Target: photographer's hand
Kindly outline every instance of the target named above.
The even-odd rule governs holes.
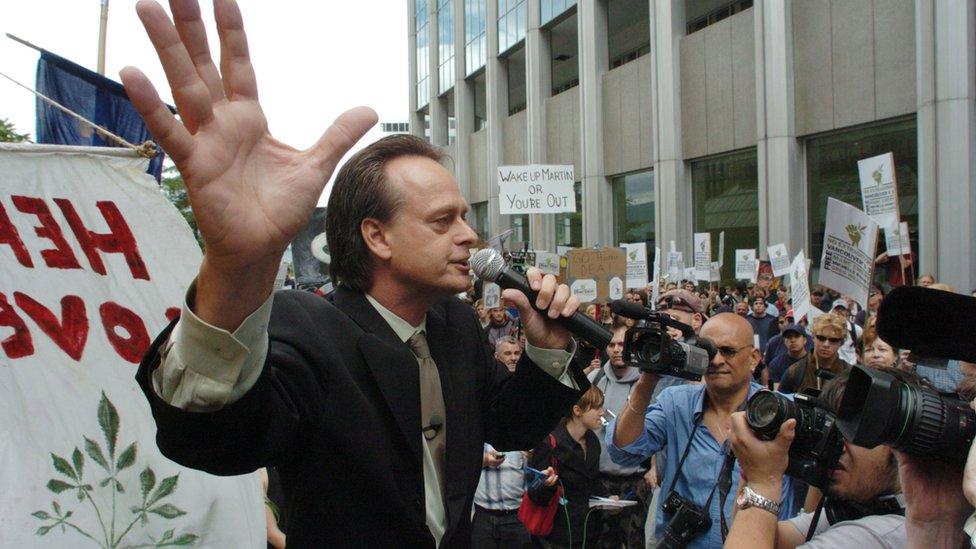
[[[626,405],[618,416],[614,436],[614,445],[621,448],[632,444],[640,435],[644,427],[644,418],[655,388],[661,377],[647,372],[642,372],[639,379],[635,384],[631,392]]]

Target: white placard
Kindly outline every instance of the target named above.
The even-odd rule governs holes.
[[[696,281],[710,281],[711,248],[710,233],[694,233],[694,253],[693,251],[695,278]]]
[[[571,284],[571,294],[577,296],[581,303],[586,303],[594,301],[597,296],[597,281],[593,279],[578,279]]]
[[[559,256],[563,256],[564,257],[568,255],[571,250],[575,249],[574,247],[570,246],[557,246],[556,252]]]
[[[893,257],[901,255],[906,256],[911,256],[911,246],[909,229],[907,222],[900,222],[896,233],[893,228],[883,228],[886,242],[886,252],[889,257]]]
[[[508,215],[561,213],[576,213],[576,206],[574,186],[574,169],[572,165],[534,165],[499,166],[498,170],[500,214]]]
[[[718,261],[720,268],[724,267],[724,261],[725,239],[725,231],[721,231],[719,237],[719,246]]]
[[[660,290],[660,270],[661,250],[659,247],[655,247],[655,252],[653,266],[653,279],[651,283],[652,286],[650,306],[652,310],[656,309],[656,305],[659,298]]]
[[[483,285],[484,306],[486,310],[501,307],[501,290],[498,284],[486,281]]]
[[[710,267],[710,273],[709,282],[716,282],[721,280],[721,268],[719,262],[711,262]]]
[[[612,301],[622,299],[624,294],[624,281],[619,277],[613,277],[609,280],[608,287],[608,298]]]
[[[667,274],[666,278],[671,282],[677,282],[682,275],[684,268],[682,252],[670,251],[667,256],[667,268],[666,270]]]
[[[794,323],[799,323],[801,319],[807,315],[811,307],[808,268],[808,262],[802,249],[792,262],[790,270],[790,285],[792,304],[794,311]]]
[[[773,275],[778,277],[788,274],[790,270],[790,263],[789,254],[785,244],[781,243],[766,248],[773,271]]]
[[[884,154],[864,159],[858,161],[858,168],[861,191],[862,201],[864,207],[863,211],[868,215],[882,228],[895,228],[899,221],[898,197],[895,176],[893,154],[889,152]]]
[[[203,256],[185,220],[161,193],[155,180],[146,174],[148,159],[124,156],[114,149],[24,145],[0,147],[0,219],[9,220],[4,245],[0,246],[0,289],[4,318],[0,332],[0,424],[4,442],[0,449],[0,547],[154,547],[168,539],[170,546],[264,547],[266,536],[263,497],[257,474],[222,478],[178,465],[161,454],[156,444],[156,423],[133,374],[152,340],[178,312]],[[146,508],[146,494],[159,496],[142,521],[134,509]]]
[[[819,278],[819,284],[851,297],[863,307],[867,307],[868,293],[872,278],[878,231],[878,225],[873,219],[862,211],[850,205],[832,198],[828,198],[825,233]]]
[[[688,267],[683,269],[683,274],[682,278],[689,281],[693,282],[697,282],[696,271],[694,267]]]
[[[536,267],[544,274],[550,274],[558,276],[560,273],[560,257],[558,254],[544,251],[536,251]]]
[[[735,251],[736,265],[735,279],[740,280],[748,280],[755,277],[756,269],[756,249],[738,249]]]
[[[627,264],[627,288],[645,288],[648,282],[647,255],[647,248],[645,243],[641,242],[639,243],[622,243],[621,246],[625,249]]]

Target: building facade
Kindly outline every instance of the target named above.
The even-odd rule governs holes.
[[[768,245],[784,242],[793,255],[802,248],[818,267],[828,195],[861,207],[856,160],[888,152],[894,154],[902,220],[909,223],[917,273],[928,272],[968,293],[976,283],[976,0],[409,0],[410,130],[447,149],[462,193],[472,206],[471,224],[485,238],[512,227],[515,241],[527,241],[535,249],[645,241],[665,249],[671,241],[688,256],[694,232],[711,232],[715,251],[719,232],[726,232],[723,281],[733,278],[735,248],[757,248],[762,257]],[[518,216],[499,215],[497,166],[530,163],[573,164],[576,173],[577,213]]]

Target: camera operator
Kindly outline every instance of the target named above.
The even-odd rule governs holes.
[[[832,468],[826,489],[827,497],[822,513],[804,513],[794,518],[776,523],[772,514],[758,505],[749,505],[741,494],[735,521],[728,537],[727,547],[770,547],[785,548],[869,547],[905,548],[906,536],[904,510],[897,496],[901,491],[895,454],[889,447],[880,445],[871,450],[845,441],[844,450],[836,466]],[[787,468],[790,445],[794,437],[795,421],[785,421],[776,439],[768,442],[760,441],[747,424],[745,414],[734,414],[733,419],[732,445],[747,480],[745,486],[761,497],[775,501],[766,494],[776,494],[777,480]],[[846,372],[826,384],[821,397],[828,408],[836,413],[848,378]],[[804,544],[815,516],[819,518],[812,539]]]
[[[656,510],[655,537],[666,540],[668,546],[715,547],[722,545],[724,531],[731,519],[732,504],[740,475],[737,465],[727,469],[727,441],[731,427],[731,414],[744,406],[748,397],[764,387],[752,382],[752,371],[760,361],[759,351],[753,346],[753,329],[744,318],[731,313],[722,313],[713,317],[701,328],[701,336],[712,341],[717,351],[704,376],[704,384],[672,387],[662,392],[649,409],[648,404],[660,377],[644,371],[634,387],[628,405],[607,429],[607,447],[612,459],[623,466],[637,464],[663,449],[666,456],[662,486],[665,490]],[[792,501],[792,485],[790,479],[783,479],[778,500]],[[792,516],[791,505],[785,505],[782,511],[783,518]]]

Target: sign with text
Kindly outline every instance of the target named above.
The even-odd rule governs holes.
[[[567,257],[568,261],[567,276],[568,282],[573,293],[579,297],[581,302],[593,302],[606,303],[610,297],[610,280],[616,277],[621,280],[621,284],[627,273],[626,254],[622,248],[603,248],[599,249],[585,248],[579,248],[570,251]]]
[[[809,312],[812,306],[810,299],[810,292],[808,271],[808,262],[802,249],[792,262],[790,269],[790,285],[792,304],[794,312],[794,322],[799,323]]]
[[[898,197],[893,154],[889,152],[884,154],[864,159],[858,161],[858,169],[863,207],[863,211],[868,215],[882,228],[895,228],[899,221]]]
[[[790,270],[790,263],[789,254],[785,244],[782,243],[767,247],[767,250],[774,276],[783,276],[788,274]]]
[[[710,263],[710,273],[709,282],[717,282],[721,280],[721,268],[719,262],[715,261]]]
[[[650,303],[651,309],[656,309],[656,304],[659,298],[660,290],[660,277],[661,269],[660,271],[661,250],[659,247],[655,247],[655,252],[653,266],[653,279],[651,283],[652,289]]]
[[[644,288],[648,283],[647,252],[647,247],[645,243],[640,242],[638,243],[622,243],[621,246],[625,251],[627,260],[627,288]]]
[[[0,498],[0,545],[7,547],[149,547],[168,546],[263,547],[266,537],[263,497],[257,474],[221,478],[180,466],[161,455],[155,443],[156,426],[146,399],[134,380],[134,371],[156,335],[179,313],[188,286],[199,268],[202,253],[185,220],[159,190],[153,177],[145,173],[148,160],[107,149],[22,145],[0,147],[0,326],[0,416],[8,443],[0,445],[0,482],[9,496]]]
[[[575,177],[573,165],[533,165],[499,166],[498,171],[500,213],[504,215],[567,213],[576,213],[576,204],[574,186]]]
[[[667,256],[667,264],[666,277],[669,282],[677,282],[683,274],[684,269],[684,265],[682,252],[670,251]]]
[[[490,282],[484,282],[483,287],[484,306],[486,310],[501,307],[501,289],[498,284]]]
[[[752,279],[755,275],[757,262],[755,249],[735,249],[736,266],[735,277],[738,280],[747,280]]]
[[[536,261],[535,266],[544,274],[551,274],[557,276],[560,274],[560,257],[558,254],[544,251],[535,251]]]
[[[878,224],[864,212],[850,205],[832,198],[828,198],[825,233],[819,278],[819,284],[851,297],[863,307],[867,307],[868,293],[872,277],[878,234]]]
[[[911,247],[909,227],[907,222],[900,222],[897,231],[892,228],[885,227],[884,232],[886,243],[886,251],[889,257],[892,257],[900,255],[911,256]]]
[[[710,281],[711,257],[711,248],[710,233],[694,233],[694,261],[695,281]]]

